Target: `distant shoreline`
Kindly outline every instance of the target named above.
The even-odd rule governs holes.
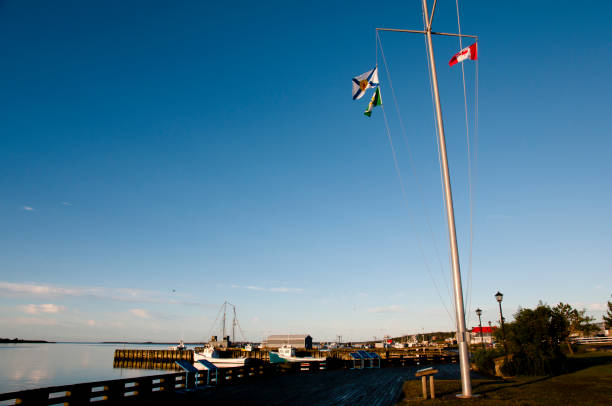
[[[12,339],[6,338],[0,338],[0,344],[5,344],[9,343],[13,344],[24,343],[51,343],[55,344],[59,343],[80,344],[103,344],[138,345],[176,345],[176,342],[168,342],[136,341],[68,341],[59,341],[35,340],[31,340],[16,338]],[[194,346],[199,345],[205,345],[201,342],[186,342],[185,345],[190,345]]]
[[[178,343],[174,342],[149,342],[151,341],[143,342],[142,342],[120,341],[104,341],[99,343],[104,344],[128,344],[135,345],[133,344],[152,345],[175,345]],[[188,345],[203,345],[203,343],[201,342],[186,342],[183,344]]]
[[[16,339],[18,338],[12,339],[4,338],[0,338],[0,343],[54,343],[56,342],[41,340],[32,340]]]

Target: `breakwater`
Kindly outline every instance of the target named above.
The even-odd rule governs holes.
[[[178,351],[172,350],[150,350],[128,349],[116,349],[113,364],[114,368],[133,368],[154,369],[177,370],[175,361],[182,360],[193,362],[193,350]],[[441,349],[435,348],[400,349],[388,348],[384,349],[371,349],[367,351],[376,353],[381,359],[381,366],[408,366],[412,365],[457,363],[458,359],[458,354]],[[351,353],[357,350],[350,348],[343,348],[330,350],[314,350],[298,349],[295,355],[303,357],[327,358],[328,369],[349,368],[352,361]],[[269,362],[269,349],[255,349],[249,352],[242,349],[230,348],[219,351],[222,358],[238,358],[245,357],[261,361],[265,363]],[[195,352],[202,351],[204,347],[196,347]]]

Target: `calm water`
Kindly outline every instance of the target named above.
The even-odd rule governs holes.
[[[79,343],[56,343],[54,344],[0,344],[0,393],[43,387],[94,381],[136,377],[139,376],[161,374],[166,371],[160,370],[129,369],[123,368],[113,368],[114,349],[118,348],[167,349],[169,345],[138,345]]]

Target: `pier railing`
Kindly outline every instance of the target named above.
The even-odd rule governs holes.
[[[577,338],[573,338],[570,340],[574,343],[579,344],[612,344],[612,337],[578,337]]]
[[[140,377],[58,386],[0,394],[0,403],[12,405],[69,405],[94,404],[112,404],[129,399],[143,399],[162,392],[172,392],[186,388],[187,382],[184,373],[170,373]]]
[[[208,376],[208,371],[203,370],[196,376],[182,372],[170,373],[131,378],[57,386],[0,394],[0,404],[7,405],[71,405],[93,404],[98,405],[113,404],[126,401],[139,401],[148,399],[153,396],[162,396],[169,393],[182,390],[214,386],[228,385],[259,377],[296,372],[300,373],[319,371],[323,363],[313,363],[307,366],[298,364],[290,365],[279,365],[263,364],[255,366],[243,367],[220,368]]]

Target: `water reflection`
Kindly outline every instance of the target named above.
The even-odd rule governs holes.
[[[113,368],[143,369],[156,370],[177,371],[182,369],[173,362],[154,362],[144,361],[122,360],[114,360],[113,364]]]
[[[167,346],[145,345],[127,345],[83,343],[57,343],[55,344],[3,344],[0,348],[0,393],[50,386],[63,385],[84,382],[134,377],[147,375],[158,374],[163,371],[173,372],[177,369],[172,365],[127,365],[121,364],[113,365],[115,348],[163,349]]]

